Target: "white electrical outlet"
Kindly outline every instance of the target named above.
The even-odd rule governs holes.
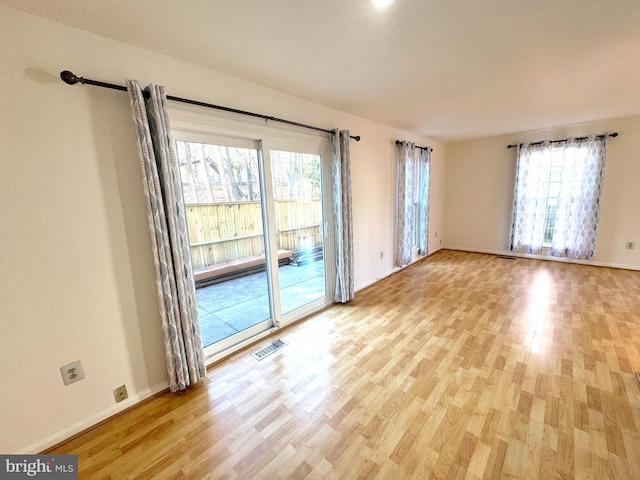
[[[634,249],[635,247],[635,241],[627,241],[625,247],[627,249]]]
[[[84,374],[81,363],[80,361],[76,361],[69,364],[60,367],[60,370],[64,384],[67,385],[78,381],[84,378]]]
[[[380,254],[380,259],[383,259],[384,255],[384,252],[382,251],[380,251],[379,256]]]

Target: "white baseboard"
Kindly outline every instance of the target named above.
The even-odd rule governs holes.
[[[396,269],[386,272],[381,276],[377,277],[374,278],[374,279],[367,282],[366,283],[355,288],[356,293],[388,277],[400,269],[397,268]]]
[[[362,285],[355,288],[356,293],[357,292],[366,288],[374,284],[407,267],[415,263],[436,253],[445,247],[439,247],[439,248],[431,252],[426,256],[419,256],[413,259],[411,263],[402,268],[398,267],[394,267],[392,270],[388,271],[381,276],[374,279]]]
[[[64,441],[81,432],[88,429],[109,418],[139,403],[144,400],[153,396],[167,388],[167,384],[162,384],[145,390],[82,421],[68,428],[58,432],[37,443],[30,446],[16,453],[19,454],[37,454],[59,443]]]
[[[444,249],[450,250],[496,255],[503,255],[515,257],[541,260],[584,265],[611,268],[640,271],[640,266],[633,265],[619,264],[604,262],[598,262],[586,260],[581,260],[569,259],[565,257],[560,257],[537,255],[508,251],[479,250],[462,247],[449,246],[445,246]]]

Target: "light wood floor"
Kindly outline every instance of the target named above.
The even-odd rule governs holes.
[[[354,303],[332,307],[281,333],[289,346],[259,362],[248,355],[268,340],[211,368],[209,379],[182,395],[166,394],[62,446],[55,453],[79,453],[80,478],[135,478],[252,479],[257,478],[380,479],[426,478],[479,479],[520,478],[640,479],[640,387],[633,370],[640,370],[640,272],[519,259],[513,262],[488,255],[443,251],[358,293]]]

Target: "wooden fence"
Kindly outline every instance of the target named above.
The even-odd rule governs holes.
[[[240,202],[234,203],[200,204],[187,204],[186,208],[192,255],[193,267],[197,268],[252,256],[264,254],[264,248],[261,209],[260,202]],[[275,208],[278,236],[278,249],[296,252],[314,247],[322,244],[322,207],[320,199],[310,201],[275,201]]]

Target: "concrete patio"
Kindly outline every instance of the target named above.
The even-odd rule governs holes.
[[[204,346],[207,346],[270,318],[266,273],[263,271],[196,289],[200,322]],[[325,295],[324,265],[322,261],[316,261],[303,265],[284,265],[279,267],[281,302],[283,314],[292,311]]]

